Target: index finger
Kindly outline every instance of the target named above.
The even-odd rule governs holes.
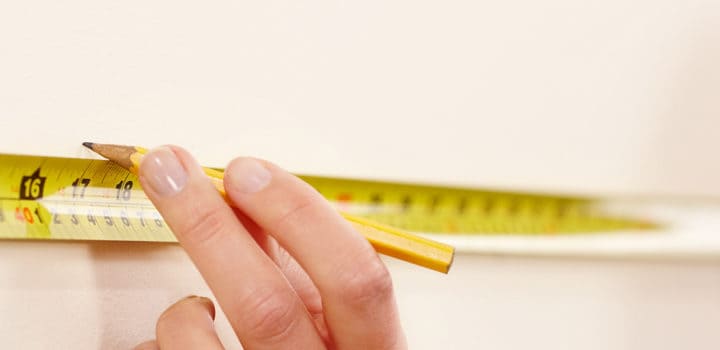
[[[183,149],[163,147],[145,154],[139,169],[140,180],[144,189],[164,218],[212,290],[236,333],[245,347],[255,349],[296,347],[306,349],[320,349],[324,345],[304,305],[277,267],[260,248],[213,186],[192,157]]]

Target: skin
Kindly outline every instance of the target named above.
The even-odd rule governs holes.
[[[141,184],[176,236],[181,245],[202,275],[245,349],[406,349],[407,345],[400,323],[390,275],[377,254],[366,240],[347,223],[318,192],[298,178],[269,162],[250,158],[237,158],[227,166],[224,180],[228,203],[221,197],[188,152],[175,146],[157,148],[146,155],[139,170]],[[213,326],[215,310],[212,300],[201,297],[188,297],[173,304],[158,319],[155,340],[138,345],[135,349],[223,349]],[[166,169],[182,170],[185,176],[168,188],[157,183],[164,181]]]

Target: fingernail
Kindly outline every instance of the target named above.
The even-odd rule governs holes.
[[[209,298],[201,296],[194,295],[190,295],[180,300],[182,301],[192,299],[193,301],[197,301],[202,303],[205,304],[210,314],[212,320],[215,320],[216,314],[214,303]]]
[[[166,147],[161,147],[151,151],[144,156],[140,166],[142,175],[153,191],[161,196],[170,196],[176,194],[182,190],[186,184],[188,177],[187,173],[173,151]]]
[[[242,158],[232,162],[225,173],[230,176],[230,180],[233,187],[240,192],[250,194],[260,191],[268,185],[272,176],[269,170],[262,165],[259,161],[251,158]]]

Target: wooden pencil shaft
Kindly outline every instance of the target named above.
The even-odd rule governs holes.
[[[363,234],[378,252],[393,257],[441,272],[447,273],[452,263],[454,255],[454,247],[431,240],[356,216],[340,212],[359,232]],[[137,174],[141,160],[146,152],[145,148],[130,146],[102,144],[86,142],[83,145],[134,173]],[[228,203],[232,204],[227,198],[224,187],[223,180],[224,173],[210,168],[203,168],[205,173],[219,192]]]

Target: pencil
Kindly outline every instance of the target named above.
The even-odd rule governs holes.
[[[347,220],[367,239],[377,252],[389,256],[444,273],[448,272],[454,257],[454,250],[452,246],[416,235],[399,229],[346,213],[341,211],[340,214]],[[84,146],[137,175],[140,163],[147,150],[143,147],[83,142]],[[227,201],[227,197],[223,182],[224,172],[208,168],[203,168],[203,170],[215,187]]]

